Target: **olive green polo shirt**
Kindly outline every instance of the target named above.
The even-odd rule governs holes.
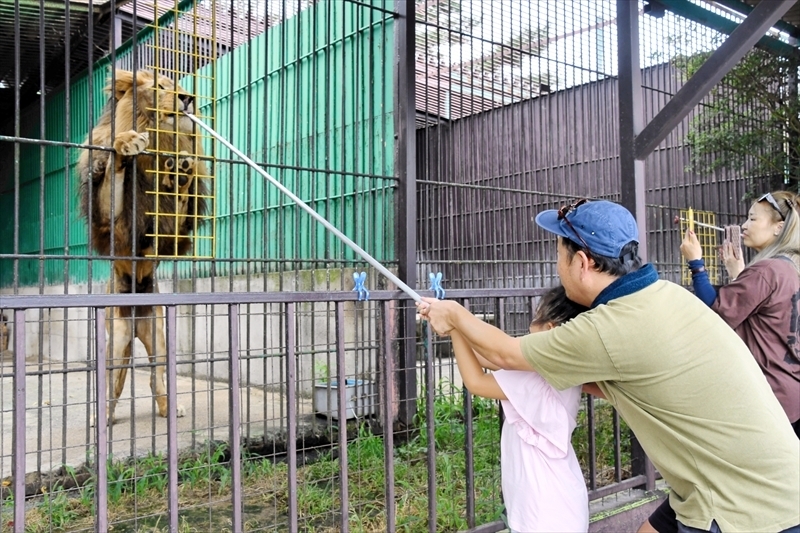
[[[670,502],[681,524],[707,530],[714,519],[724,533],[775,532],[800,524],[800,442],[755,360],[741,339],[722,319],[688,291],[673,283],[658,281],[637,292],[611,300],[550,331],[524,337],[521,341],[522,352],[532,366],[558,389],[595,381],[635,433],[647,454],[673,489]]]

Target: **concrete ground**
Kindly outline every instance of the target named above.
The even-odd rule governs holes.
[[[40,364],[35,358],[28,358],[26,373],[26,472],[47,472],[62,465],[77,466],[85,462],[94,440],[92,393],[94,376],[87,371],[84,363],[43,360]],[[115,411],[116,421],[109,429],[109,453],[118,458],[167,451],[167,420],[158,416],[150,389],[150,368],[144,367],[128,373],[126,384]],[[178,402],[185,410],[185,416],[178,419],[178,448],[182,450],[210,440],[229,440],[229,388],[227,383],[178,375]],[[258,437],[271,434],[287,427],[287,411],[285,395],[255,385],[242,390],[240,400],[243,437]],[[13,428],[13,352],[7,351],[0,356],[0,394],[2,398],[0,448],[0,480],[11,476]],[[451,384],[459,391],[463,383],[453,359],[437,360],[433,371],[435,383]],[[311,397],[299,398],[298,415],[309,417],[314,413]],[[425,380],[423,362],[418,362],[418,387],[421,392]]]
[[[637,489],[627,490],[590,502],[590,522],[589,533],[608,533],[631,532],[637,531],[639,527],[661,503],[667,496],[667,486],[663,481],[658,483],[655,490],[650,492]]]
[[[89,390],[93,388],[87,381],[95,378],[83,369],[83,364],[45,361],[44,369],[59,373],[42,376],[33,375],[26,378],[26,472],[47,472],[64,464],[76,466],[84,462],[94,439],[94,430],[89,421]],[[129,372],[126,385],[116,409],[116,423],[109,427],[109,452],[119,458],[167,450],[167,420],[158,416],[149,386],[150,371],[146,368]],[[178,448],[182,450],[210,440],[229,440],[229,388],[227,383],[178,376],[178,403],[184,407],[187,416],[178,419]],[[286,400],[282,394],[251,386],[240,394],[242,432],[243,436],[262,436],[286,427]],[[0,385],[2,408],[0,414],[2,462],[0,466],[0,480],[11,475],[14,388],[11,357],[2,357]],[[300,398],[298,408],[300,416],[313,414],[311,398]],[[28,373],[40,370],[37,362],[28,362]]]

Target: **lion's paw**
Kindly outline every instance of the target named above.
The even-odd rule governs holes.
[[[140,153],[147,148],[149,141],[149,134],[146,132],[140,133],[130,129],[129,131],[123,132],[117,135],[114,142],[114,148],[116,152],[124,156],[132,156]]]
[[[175,176],[177,176],[178,184],[181,193],[186,192],[194,176],[196,163],[194,158],[187,151],[181,151],[176,162],[175,158],[170,157],[165,160],[164,165],[166,172],[162,180],[162,184],[170,191],[174,191],[175,187]]]
[[[186,411],[184,407],[180,404],[179,403],[176,407],[176,416],[179,418],[183,417],[186,415]]]
[[[94,156],[92,163],[92,174],[100,174],[105,172],[107,163],[107,157],[102,157]]]
[[[92,160],[92,169],[91,173],[93,181],[101,179],[105,176],[106,168],[109,158],[107,153],[101,155],[95,154]]]
[[[113,425],[116,421],[115,417],[113,413],[107,413],[107,425]],[[97,419],[96,417],[93,413],[90,417],[90,427],[97,427]]]

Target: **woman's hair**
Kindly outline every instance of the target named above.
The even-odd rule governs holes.
[[[556,325],[560,325],[568,321],[587,309],[587,308],[572,301],[567,298],[565,290],[561,284],[548,290],[541,298],[535,312],[531,325],[543,325],[551,322]]]
[[[796,267],[800,273],[800,196],[788,191],[778,191],[770,193],[780,208],[780,213],[765,197],[761,202],[767,204],[773,223],[784,221],[783,228],[774,241],[755,256],[751,262],[751,264],[778,256],[786,256],[794,262]]]

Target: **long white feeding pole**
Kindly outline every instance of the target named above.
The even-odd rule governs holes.
[[[708,224],[693,220],[692,223],[699,226],[715,230],[721,232],[725,232],[725,229],[720,227]],[[678,221],[691,222],[685,218],[681,217],[675,217]]]
[[[206,124],[192,114],[183,113],[196,124],[225,146],[252,168],[258,172],[330,231],[345,244],[396,285],[416,302],[422,302],[420,295],[396,276],[373,257],[334,226],[326,219],[309,206],[278,181],[265,171],[262,168]]]

